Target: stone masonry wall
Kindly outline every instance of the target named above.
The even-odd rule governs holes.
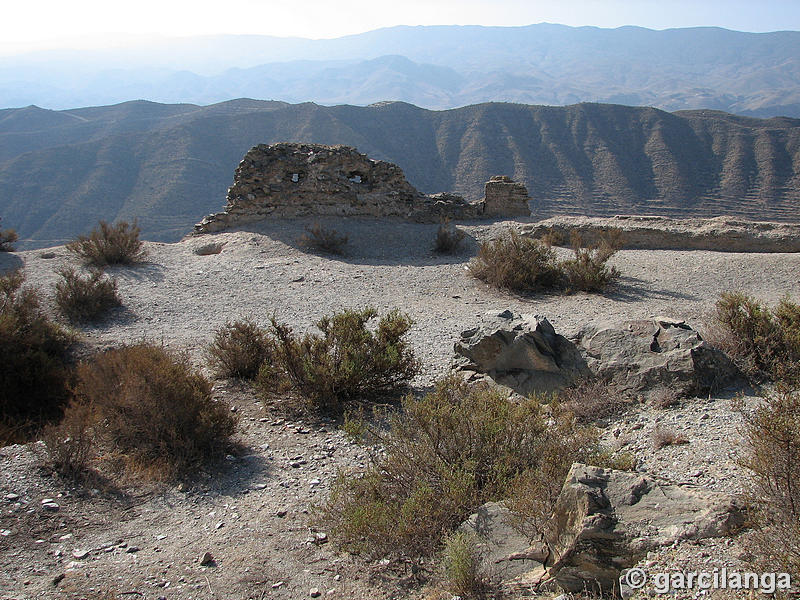
[[[236,170],[233,184],[228,190],[226,207],[223,212],[207,216],[195,228],[195,233],[210,233],[270,218],[287,218],[311,216],[351,216],[396,217],[419,222],[438,222],[444,219],[464,220],[488,217],[528,215],[526,191],[523,212],[519,198],[519,185],[502,179],[504,188],[492,196],[493,200],[468,203],[460,196],[447,193],[426,196],[415,189],[406,179],[402,170],[394,164],[372,159],[350,147],[313,144],[280,143],[255,146],[246,154]]]

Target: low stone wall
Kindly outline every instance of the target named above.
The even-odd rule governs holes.
[[[487,184],[487,199],[471,204],[458,195],[447,193],[426,196],[412,186],[398,166],[384,161],[374,160],[350,147],[313,144],[282,143],[252,147],[236,169],[233,185],[228,190],[226,207],[223,212],[208,216],[195,226],[195,233],[215,232],[268,218],[291,218],[309,216],[351,216],[396,217],[419,222],[439,222],[444,219],[461,220],[529,215],[527,191],[507,178],[494,178]]]
[[[621,230],[624,247],[630,249],[660,249],[711,250],[733,252],[763,252],[767,253],[800,252],[800,225],[782,223],[746,221],[726,217],[681,219],[649,216],[617,216],[610,218],[569,217],[556,217],[520,227],[521,234],[535,238],[540,238],[551,232],[557,232],[568,244],[572,232],[578,232],[585,243],[597,241],[602,234],[612,229]]]

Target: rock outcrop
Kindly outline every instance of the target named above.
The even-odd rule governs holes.
[[[462,332],[459,340],[453,345],[456,355],[455,368],[474,380],[488,376],[491,380],[524,396],[534,392],[546,392],[564,389],[589,373],[585,362],[575,344],[558,334],[546,318],[534,315],[516,315],[507,310],[501,313],[490,315],[485,322],[476,327]]]
[[[684,249],[735,252],[800,252],[800,224],[748,221],[731,217],[679,219],[660,216],[618,216],[606,218],[559,216],[519,228],[522,234],[530,237],[541,238],[554,232],[566,242],[570,240],[572,232],[579,233],[584,242],[591,244],[599,240],[601,235],[613,229],[621,232],[620,240],[626,249]]]
[[[633,566],[651,550],[682,540],[694,540],[731,535],[744,525],[743,509],[733,497],[692,486],[672,484],[639,473],[604,469],[576,463],[572,467],[556,502],[550,526],[544,533],[544,554],[543,565],[509,582],[511,587],[527,589],[554,583],[564,590],[577,593],[590,590],[596,593],[612,593],[619,590],[619,577],[622,570]],[[537,545],[510,558],[543,557],[543,546]]]
[[[439,222],[444,219],[460,220],[530,214],[525,200],[523,209],[519,188],[527,195],[524,186],[501,180],[496,187],[492,181],[487,184],[487,199],[469,204],[460,196],[448,193],[426,196],[415,189],[407,180],[402,170],[394,164],[372,159],[350,147],[313,144],[280,143],[256,146],[247,153],[237,168],[233,185],[228,189],[226,209],[221,213],[208,216],[195,227],[195,233],[209,233],[269,218],[288,218],[314,216],[396,217],[419,222]]]
[[[683,321],[665,318],[621,321],[590,325],[581,332],[579,345],[585,353],[588,366],[593,374],[612,383],[618,391],[647,396],[664,391],[677,397],[706,392],[730,383],[738,374],[731,360],[723,353],[707,344],[698,333]]]

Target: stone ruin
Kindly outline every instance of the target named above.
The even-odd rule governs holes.
[[[314,144],[279,143],[271,145],[258,145],[250,149],[236,169],[233,185],[228,189],[226,206],[223,212],[208,216],[195,226],[195,233],[210,233],[270,218],[289,218],[315,216],[395,217],[417,222],[437,223],[445,219],[460,220],[524,216],[530,216],[526,188],[504,176],[494,177],[486,185],[486,199],[468,203],[463,197],[448,193],[425,195],[413,188],[398,165],[370,158],[351,147]]]

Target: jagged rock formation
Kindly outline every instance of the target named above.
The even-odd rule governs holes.
[[[510,587],[528,590],[553,582],[568,592],[618,593],[620,572],[634,565],[651,550],[672,544],[680,540],[695,540],[730,535],[744,525],[744,513],[741,505],[731,496],[689,485],[678,485],[635,472],[604,469],[577,463],[572,466],[557,500],[548,529],[544,533],[544,542],[514,555],[508,559],[539,559],[544,565],[509,582]]]
[[[527,191],[507,178],[494,178],[487,185],[487,198],[483,201],[468,204],[461,196],[445,193],[428,196],[421,194],[408,182],[402,170],[394,164],[372,159],[350,147],[307,144],[280,143],[272,145],[259,145],[249,151],[236,169],[234,184],[229,188],[224,212],[208,216],[194,228],[196,233],[208,233],[268,218],[287,218],[311,216],[351,216],[398,217],[420,222],[436,222],[446,218],[453,219],[529,215]]]
[[[485,322],[476,327],[462,332],[460,340],[453,346],[456,354],[455,368],[471,380],[485,379],[487,375],[491,381],[523,395],[535,392],[547,392],[563,389],[590,374],[577,346],[557,333],[546,318],[535,315],[516,315],[507,310],[496,315],[489,316]]]
[[[738,372],[730,359],[723,353],[707,344],[698,333],[683,321],[662,317],[654,319],[646,319],[594,324],[586,327],[580,334],[579,345],[585,352],[589,369],[597,376],[612,383],[618,391],[633,394],[651,395],[664,392],[680,397],[706,392],[726,385],[736,377]]]
[[[602,235],[612,230],[619,230],[623,247],[629,249],[684,249],[741,252],[800,252],[800,226],[795,224],[771,222],[747,221],[727,217],[683,219],[654,216],[616,216],[607,218],[571,216],[561,216],[540,221],[534,224],[520,226],[520,233],[537,239],[555,233],[566,242],[570,241],[572,232],[577,232],[586,244],[596,243]]]

